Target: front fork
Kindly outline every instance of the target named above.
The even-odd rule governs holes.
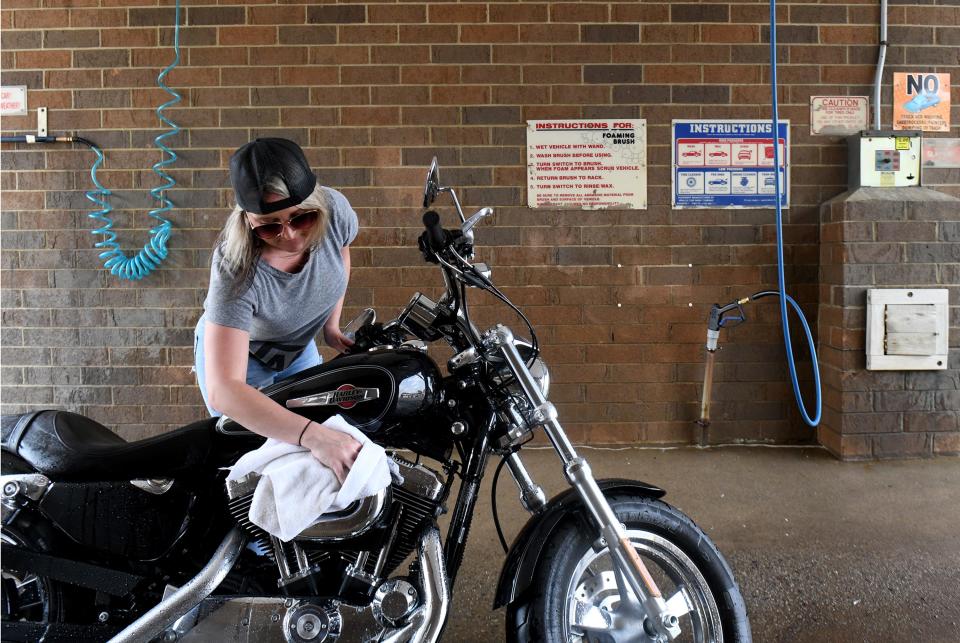
[[[662,640],[676,638],[680,633],[677,617],[670,612],[657,585],[630,542],[623,525],[619,521],[596,482],[588,463],[577,454],[558,421],[556,409],[544,396],[514,344],[514,338],[510,329],[498,324],[484,335],[484,346],[500,351],[533,407],[536,421],[540,424],[563,462],[565,477],[579,495],[600,533],[601,545],[605,544],[611,553],[614,565],[623,577],[634,596],[621,589],[621,600],[627,604],[639,602],[639,606],[646,615],[645,627]]]

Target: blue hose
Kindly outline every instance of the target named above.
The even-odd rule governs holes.
[[[776,242],[777,250],[779,299],[784,342],[794,395],[804,421],[814,428],[820,423],[822,409],[820,376],[815,346],[809,326],[798,304],[786,294],[784,267],[779,148],[779,122],[777,89],[776,24],[776,0],[770,0],[770,48],[772,104],[772,122],[775,177],[776,208]],[[787,305],[788,301],[794,308],[805,330],[811,356],[814,379],[815,401],[815,411],[813,419],[808,414],[799,385],[791,340]]]
[[[163,110],[180,102],[182,97],[164,83],[164,79],[170,71],[178,65],[180,60],[179,33],[180,0],[175,0],[174,43],[175,58],[173,62],[159,73],[157,80],[157,85],[173,97],[155,110],[159,119],[171,129],[155,137],[154,144],[165,154],[165,158],[152,166],[153,171],[163,180],[163,184],[150,190],[151,195],[162,203],[160,207],[152,209],[148,214],[160,223],[150,229],[150,239],[139,252],[132,257],[127,257],[116,241],[117,234],[112,230],[113,222],[108,215],[113,209],[104,198],[112,193],[97,180],[96,172],[103,161],[103,153],[99,148],[87,142],[97,155],[97,159],[91,169],[91,177],[96,189],[86,192],[85,197],[102,209],[87,215],[91,218],[103,222],[103,226],[92,231],[94,235],[103,235],[107,237],[94,245],[98,248],[110,248],[99,255],[111,273],[123,279],[140,280],[150,274],[168,255],[167,244],[172,228],[172,223],[161,215],[170,211],[173,205],[163,192],[175,186],[177,182],[162,169],[177,161],[177,154],[162,141],[179,133],[181,129],[163,114]]]

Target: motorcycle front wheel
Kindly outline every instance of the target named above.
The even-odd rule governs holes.
[[[572,517],[554,530],[545,546],[528,590],[509,606],[507,614],[507,639],[516,642],[585,643],[656,642],[639,618],[621,603],[617,580],[608,549],[594,550],[597,530]],[[666,503],[650,498],[620,495],[607,498],[612,508],[625,527],[629,538],[660,589],[671,614],[677,616],[681,633],[674,641],[698,643],[749,643],[752,639],[745,605],[730,568],[709,537],[686,516]]]

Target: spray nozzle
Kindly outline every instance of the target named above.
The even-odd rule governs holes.
[[[732,327],[746,320],[745,314],[742,305],[748,302],[750,298],[742,298],[723,306],[715,303],[712,307],[708,319],[708,330],[713,331],[719,331],[720,328],[725,328]]]

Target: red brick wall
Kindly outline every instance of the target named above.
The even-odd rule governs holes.
[[[302,143],[323,181],[346,192],[362,217],[346,314],[373,305],[386,317],[397,311],[417,288],[435,290],[439,278],[414,251],[422,176],[431,156],[439,156],[445,181],[462,188],[461,199],[471,207],[494,205],[498,216],[478,232],[479,258],[493,266],[495,280],[538,324],[562,419],[577,442],[689,442],[698,406],[707,307],[775,284],[773,212],[765,210],[670,210],[670,119],[675,118],[760,118],[768,116],[766,2],[548,2],[204,4],[197,0],[183,9],[182,62],[168,80],[185,98],[170,114],[185,130],[170,142],[178,153],[170,259],[142,283],[121,282],[99,267],[85,198],[93,156],[80,146],[4,146],[2,161],[3,413],[53,406],[77,409],[134,438],[194,420],[204,412],[191,373],[193,328],[205,290],[210,249],[230,202],[225,164],[232,149],[257,135],[283,135]],[[111,190],[121,239],[129,250],[146,242],[148,189],[160,183],[148,167],[161,158],[150,141],[161,129],[153,109],[166,98],[154,85],[157,72],[171,61],[173,7],[145,0],[6,0],[1,13],[3,85],[28,84],[30,107],[49,107],[51,132],[88,136],[107,152],[100,178]],[[788,280],[811,320],[817,319],[818,205],[845,189],[845,149],[837,139],[809,136],[807,99],[814,94],[869,94],[877,51],[879,2],[779,3],[782,117],[792,120],[792,206],[786,216]],[[525,119],[645,117],[649,134],[649,208],[645,211],[535,211],[525,208]],[[798,420],[787,382],[775,306],[761,304],[748,311],[752,321],[724,335],[715,388],[712,440],[804,441],[813,436]],[[951,72],[960,79],[960,10],[952,0],[891,3],[887,86],[894,70]],[[927,174],[927,180],[960,194],[960,174],[953,170]],[[31,115],[3,119],[3,134],[30,132],[36,125]],[[479,306],[482,321],[510,320],[500,307]]]
[[[960,291],[960,201],[939,193],[916,188],[900,188],[893,191],[875,188],[856,192],[856,200],[839,197],[821,207],[820,361],[824,393],[824,415],[818,430],[820,442],[834,454],[845,459],[912,457],[960,453]],[[897,286],[912,289],[947,289],[951,306],[949,323],[952,348],[944,370],[916,370],[908,371],[866,370],[865,341],[867,322],[866,305],[868,288]]]

